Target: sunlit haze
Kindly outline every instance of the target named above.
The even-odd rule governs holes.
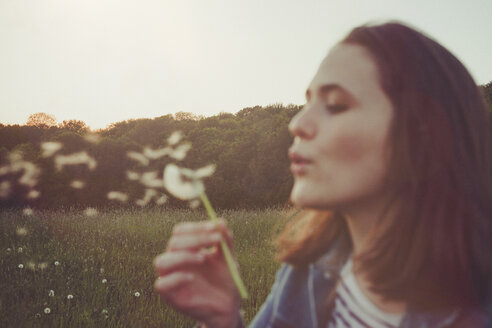
[[[151,118],[182,111],[208,116],[223,112],[235,113],[245,107],[278,103],[303,104],[306,87],[326,52],[353,27],[374,20],[398,19],[422,30],[446,46],[465,64],[480,85],[492,81],[492,19],[492,0],[444,0],[440,1],[414,0],[345,1],[313,0],[297,1],[281,0],[205,0],[0,0],[0,122],[4,124],[24,124],[31,113],[44,112],[54,115],[59,122],[71,119],[83,120],[93,129],[103,128],[112,123],[128,119]]]

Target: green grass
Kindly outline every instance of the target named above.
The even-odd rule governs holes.
[[[164,250],[173,226],[178,222],[194,220],[207,220],[205,210],[167,210],[163,208],[153,209],[107,210],[93,217],[85,217],[81,211],[69,210],[35,212],[34,216],[23,216],[21,211],[6,210],[0,211],[0,312],[3,327],[192,327],[194,322],[173,310],[160,300],[152,285],[156,277],[152,264],[153,258]],[[250,321],[266,298],[273,283],[274,275],[279,265],[274,259],[275,250],[272,241],[285,222],[286,213],[281,210],[272,209],[257,211],[234,210],[218,212],[218,215],[226,219],[234,234],[235,251],[241,270],[241,274],[250,296],[242,305],[246,322]],[[25,227],[28,231],[27,236],[16,235],[17,227]],[[44,314],[44,308],[50,308],[51,314]],[[46,263],[46,269],[40,269],[40,263]],[[70,300],[66,299],[69,294],[75,296]],[[54,291],[54,296],[49,296],[50,289]],[[24,268],[20,269],[18,264],[23,264]]]

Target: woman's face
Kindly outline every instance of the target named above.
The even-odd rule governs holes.
[[[323,209],[341,209],[355,205],[360,205],[380,198],[384,194],[383,185],[389,154],[386,142],[393,114],[393,108],[388,98],[379,86],[377,67],[367,51],[361,45],[339,44],[333,48],[322,62],[306,93],[307,105],[290,121],[289,128],[294,137],[294,142],[289,151],[291,162],[291,171],[294,176],[294,184],[291,194],[291,200],[300,207]]]

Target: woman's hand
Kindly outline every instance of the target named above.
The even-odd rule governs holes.
[[[167,246],[167,251],[155,258],[154,264],[159,276],[155,283],[155,287],[165,301],[177,310],[203,323],[209,328],[234,327],[239,323],[239,315],[240,297],[229,271],[224,257],[220,248],[220,240],[224,238],[232,250],[232,236],[225,223],[222,219],[218,224],[211,222],[189,222],[176,225]]]

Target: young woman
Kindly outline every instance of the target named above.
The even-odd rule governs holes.
[[[452,54],[432,39],[400,23],[358,26],[326,55],[306,92],[306,104],[288,126],[295,139],[289,153],[294,183],[290,200],[305,212],[286,228],[279,239],[279,258],[285,263],[279,271],[270,295],[252,323],[254,327],[491,327],[492,263],[492,210],[490,141],[488,116],[481,93],[465,68]],[[239,297],[221,254],[202,252],[204,248],[218,244],[221,238],[233,240],[224,223],[217,225],[199,222],[176,225],[165,253],[156,258],[155,265],[159,275],[154,287],[168,303],[208,327],[238,327],[242,325],[239,313]]]

